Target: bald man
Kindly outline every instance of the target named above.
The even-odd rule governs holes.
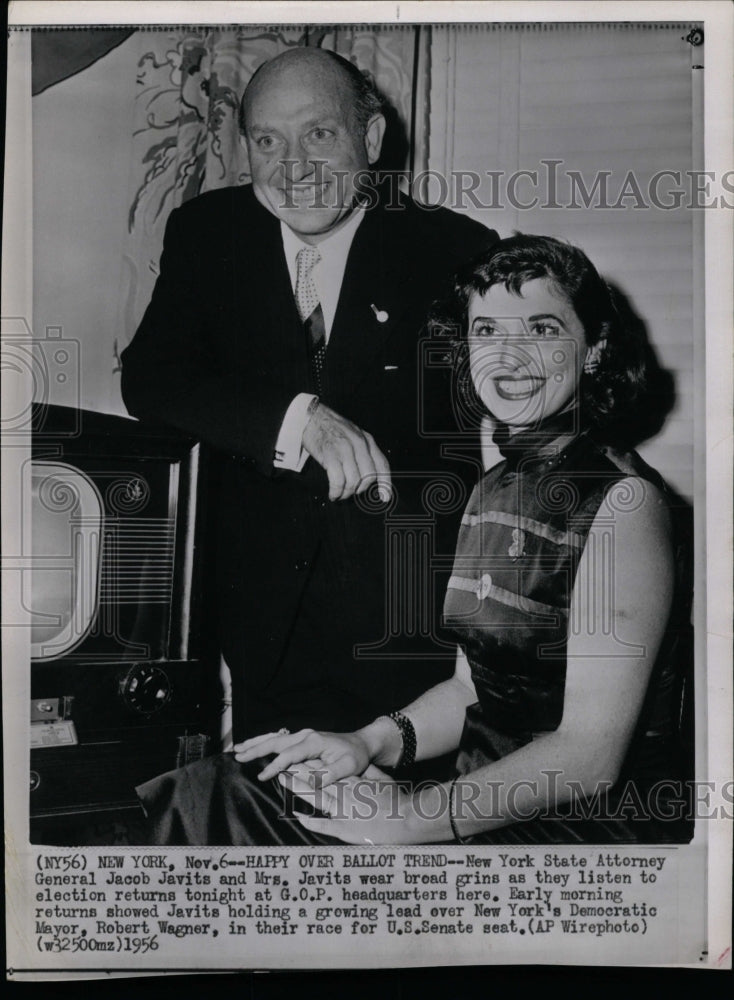
[[[287,727],[350,730],[405,704],[452,671],[454,650],[441,640],[437,614],[463,502],[462,485],[476,475],[471,463],[441,455],[442,437],[453,425],[448,377],[422,367],[421,339],[427,310],[459,263],[494,241],[496,234],[444,208],[428,210],[393,192],[389,204],[371,174],[381,151],[386,126],[380,98],[354,66],[328,51],[296,48],[270,61],[254,74],[242,100],[241,125],[253,184],[206,193],[170,213],[158,281],[139,330],[123,356],[122,391],[129,412],[195,434],[223,457],[223,476],[217,495],[216,579],[220,645],[232,676],[234,739]],[[444,513],[431,509],[431,485],[456,494]],[[414,538],[423,556],[406,564],[400,552],[414,553]]]

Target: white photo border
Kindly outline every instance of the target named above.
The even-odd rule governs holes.
[[[704,97],[704,168],[720,176],[730,168],[734,136],[732,97],[734,38],[732,8],[728,2],[675,0],[664,2],[534,2],[357,2],[335,6],[327,2],[147,2],[40,2],[17,0],[9,5],[9,24],[26,26],[254,23],[411,23],[493,21],[521,22],[542,21],[696,21],[705,24],[707,69]],[[696,387],[705,394],[705,452],[698,455],[696,502],[706,504],[705,561],[698,560],[697,601],[704,602],[697,619],[707,667],[706,689],[696,691],[697,732],[706,732],[706,778],[720,787],[732,774],[732,468],[732,304],[734,297],[732,258],[734,212],[720,208],[706,212],[703,221],[704,298],[705,384]],[[3,717],[5,738],[6,892],[7,951],[11,965],[30,961],[24,939],[23,912],[26,902],[22,857],[28,842],[26,733],[29,652],[26,629],[3,630]],[[6,140],[2,291],[4,316],[32,316],[32,156],[30,122],[24,112],[23,93],[30,93],[29,38],[12,32],[8,55],[8,104]],[[731,967],[731,823],[708,823],[707,937],[709,952],[707,967]],[[3,552],[9,552],[21,514],[17,484],[29,457],[27,445],[2,448]],[[3,574],[3,606],[15,599],[7,575]],[[5,399],[6,412],[16,412],[24,399]]]

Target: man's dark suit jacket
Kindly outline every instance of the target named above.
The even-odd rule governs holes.
[[[426,574],[426,560],[440,552],[446,572],[464,503],[461,486],[477,477],[477,465],[440,457],[445,434],[452,426],[449,370],[424,364],[425,314],[457,266],[498,237],[471,220],[444,209],[425,210],[408,201],[369,209],[352,242],[326,356],[321,400],[371,434],[391,464],[397,500],[387,506],[363,497],[329,503],[326,472],[311,458],[301,473],[278,471],[273,466],[274,447],[286,409],[297,393],[312,390],[305,336],[296,308],[283,248],[279,221],[258,203],[248,186],[209,192],[173,211],[168,221],[158,283],[137,334],[123,354],[122,394],[129,411],[138,418],[161,421],[194,435],[226,457],[218,501],[217,596],[222,651],[232,673],[235,737],[279,723],[345,730],[405,704],[451,671],[450,648],[420,635],[431,612],[423,610],[416,620],[390,609],[392,600],[420,608],[423,590],[432,592],[427,604],[440,608],[442,584]],[[295,676],[293,662],[283,676],[280,659],[298,614],[320,617],[326,635],[315,680],[309,691],[314,649],[303,651],[303,677]],[[329,687],[338,690],[348,718],[316,711]],[[432,494],[443,512],[433,518],[425,487],[445,483],[458,499]],[[400,559],[388,553],[388,535],[411,554],[401,570],[385,570]],[[280,718],[258,718],[258,699],[285,706]],[[351,656],[352,646],[376,644],[378,656]],[[295,701],[286,688],[303,687]],[[389,318],[380,323],[373,306]],[[426,519],[435,523],[426,535]]]

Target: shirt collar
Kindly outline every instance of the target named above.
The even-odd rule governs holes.
[[[493,442],[499,449],[503,457],[513,466],[533,458],[542,459],[551,454],[556,454],[582,432],[580,424],[581,416],[577,406],[565,411],[551,416],[510,436],[508,428],[503,424],[498,424],[493,435]]]
[[[344,224],[334,232],[328,235],[315,246],[323,260],[340,258],[346,260],[354,236],[365,215],[365,209],[361,207],[355,209]],[[289,264],[294,265],[298,251],[305,247],[311,246],[300,239],[285,223],[281,221],[281,229],[284,251]]]

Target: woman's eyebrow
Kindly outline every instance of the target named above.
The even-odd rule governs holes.
[[[529,317],[527,321],[529,323],[545,319],[550,319],[555,321],[565,328],[565,324],[563,320],[559,317],[554,314],[550,313],[543,313],[539,314],[535,314]]]
[[[477,315],[473,318],[472,323],[481,322],[487,322],[499,324],[520,321],[525,322],[522,316],[514,315]]]
[[[554,314],[550,313],[533,314],[526,319],[520,316],[513,315],[500,317],[479,315],[475,316],[471,323],[482,322],[503,323],[520,320],[522,322],[527,324],[544,319],[550,319],[555,321],[564,326],[565,325],[562,319]]]

